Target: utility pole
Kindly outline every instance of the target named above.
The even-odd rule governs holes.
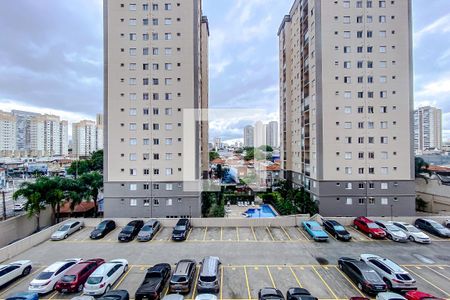
[[[2,194],[3,208],[3,220],[6,220],[6,203],[5,196],[5,192],[6,191],[2,190]]]

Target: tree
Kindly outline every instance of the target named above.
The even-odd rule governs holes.
[[[419,196],[417,196],[416,199],[416,210],[419,211],[423,211],[421,212],[425,211],[426,207],[427,207],[428,203]]]
[[[103,150],[99,150],[92,153],[89,159],[73,161],[67,171],[68,174],[75,175],[76,177],[89,172],[93,171],[97,171],[101,173],[103,172]]]
[[[97,171],[101,173],[103,172],[103,162],[104,154],[103,150],[99,150],[94,152],[93,152],[90,159],[90,170],[93,171]]]
[[[97,201],[98,199],[98,195],[101,189],[103,189],[103,175],[101,174],[97,171],[93,171],[93,172],[86,173],[79,177],[80,182],[83,186],[85,198],[89,200],[93,200],[95,209],[94,210],[94,215],[96,218],[98,210],[98,205]]]
[[[253,148],[249,148],[251,149],[246,149],[245,151],[244,160],[247,161],[253,160],[255,155],[255,149]]]
[[[210,151],[209,154],[209,161],[212,161],[217,158],[220,158],[220,156],[218,152],[214,151]]]
[[[424,179],[427,184],[428,182],[428,177],[425,175],[423,174],[427,174],[429,176],[431,175],[431,171],[427,168],[429,168],[429,164],[425,162],[423,158],[419,157],[415,157],[415,178],[420,178]]]
[[[266,152],[273,152],[273,148],[271,146],[267,145],[262,145],[258,147],[258,149]]]
[[[20,197],[24,197],[26,200],[24,208],[27,213],[28,218],[36,217],[37,225],[36,232],[40,230],[40,217],[41,211],[46,209],[45,204],[42,198],[41,191],[42,193],[42,186],[37,183],[23,182],[20,187],[13,195],[13,199],[16,200]]]

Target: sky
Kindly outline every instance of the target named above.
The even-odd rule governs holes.
[[[84,119],[94,119],[96,113],[101,112],[103,107],[103,79],[102,0],[15,0],[0,2],[0,110],[17,109],[56,114],[72,122]],[[210,22],[210,108],[220,109],[210,113],[210,138],[220,137],[224,140],[240,138],[244,126],[259,120],[266,122],[278,119],[278,47],[277,30],[284,15],[290,10],[293,0],[203,0],[203,9]],[[414,44],[414,72],[415,106],[433,105],[443,109],[444,141],[450,140],[450,0],[413,0]],[[225,113],[222,109],[232,109]]]

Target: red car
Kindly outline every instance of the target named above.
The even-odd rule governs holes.
[[[56,284],[55,289],[59,292],[63,293],[82,292],[85,283],[89,276],[93,273],[96,268],[105,262],[105,260],[100,258],[95,258],[97,259],[92,259],[81,262],[70,269]]]
[[[386,232],[382,229],[373,221],[365,217],[359,217],[354,220],[354,227],[368,235],[371,238],[377,238],[382,239],[386,237]]]
[[[445,299],[441,298],[419,291],[410,291],[405,294],[405,298],[408,300],[443,300]]]

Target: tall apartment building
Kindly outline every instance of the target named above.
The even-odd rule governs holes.
[[[86,157],[97,150],[98,143],[97,142],[97,126],[96,122],[88,120],[83,120],[79,122],[72,124],[72,155],[76,157]]]
[[[6,112],[0,110],[0,157],[11,156],[17,148],[16,145],[16,130],[17,132],[16,123],[16,117],[10,113]]]
[[[254,147],[259,147],[263,145],[266,145],[266,126],[263,122],[259,121],[258,120],[255,124],[254,131]]]
[[[277,148],[279,145],[279,141],[278,122],[276,121],[270,121],[266,126],[266,144],[274,148]]]
[[[296,186],[304,186],[318,203],[321,214],[326,216],[387,215],[415,215],[415,196],[413,154],[412,44],[411,1],[357,0],[322,1],[318,0],[296,0],[289,13],[284,18],[279,30],[281,151],[281,157],[284,176]]]
[[[96,119],[96,143],[97,141],[96,149],[99,150],[103,149],[104,147],[104,127],[103,114],[97,114]]]
[[[30,155],[37,156],[44,156],[67,155],[68,151],[68,121],[61,121],[59,116],[49,115],[37,115],[31,119],[30,128]]]
[[[110,217],[162,217],[201,216],[200,180],[207,171],[207,122],[200,121],[201,109],[207,108],[208,82],[207,39],[209,35],[207,18],[202,16],[201,0],[171,0],[163,1],[129,0],[114,1],[104,0],[105,99],[104,104],[105,122],[104,215]]]
[[[419,154],[428,149],[442,149],[442,110],[431,106],[424,107],[420,107],[414,111],[414,149],[417,154]]]
[[[62,120],[59,124],[59,132],[60,146],[59,155],[66,156],[68,155],[68,143],[69,139],[68,132],[68,121],[64,120]]]
[[[11,112],[16,118],[16,125],[17,129],[16,134],[16,138],[17,150],[26,152],[31,150],[31,122],[33,118],[39,115],[38,113],[29,112],[25,111],[13,110]]]
[[[254,147],[254,127],[250,125],[248,125],[244,127],[244,147]]]

